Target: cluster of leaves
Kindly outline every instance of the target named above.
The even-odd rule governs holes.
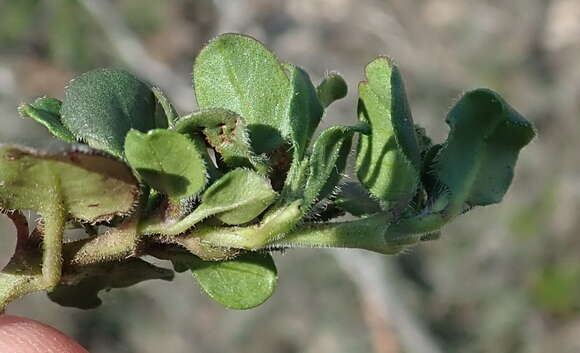
[[[119,69],[98,69],[79,76],[66,88],[64,101],[46,97],[20,107],[21,114],[43,124],[55,137],[74,145],[65,152],[49,154],[16,146],[0,145],[0,209],[15,222],[18,241],[13,259],[0,274],[0,306],[31,291],[47,290],[51,299],[63,305],[88,308],[100,305],[99,290],[124,287],[149,279],[171,279],[174,272],[141,260],[145,254],[172,262],[175,272],[190,271],[210,297],[230,308],[245,309],[259,305],[269,297],[276,286],[277,273],[270,251],[295,247],[351,247],[393,255],[412,243],[438,238],[440,228],[472,207],[500,202],[510,184],[519,150],[534,138],[534,128],[495,92],[481,88],[464,94],[447,115],[450,134],[446,142],[434,145],[423,129],[414,124],[400,73],[391,60],[381,56],[366,66],[365,79],[359,85],[358,122],[351,126],[332,126],[313,138],[327,107],[347,94],[347,85],[338,73],[328,73],[317,87],[303,69],[283,62],[253,37],[225,33],[208,44],[194,62],[193,83],[200,111],[180,116],[162,91]],[[341,182],[355,135],[358,139],[356,166],[357,182]],[[85,230],[87,237],[73,241],[64,241],[64,231],[73,228]],[[33,210],[42,217],[31,232],[22,210]],[[356,220],[332,221],[349,212]]]

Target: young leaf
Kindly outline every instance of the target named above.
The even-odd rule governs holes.
[[[60,111],[62,104],[58,99],[45,97],[37,99],[33,104],[24,104],[19,107],[18,110],[21,116],[30,118],[45,126],[52,134],[66,142],[72,143],[76,142],[74,135],[63,125],[61,120]]]
[[[253,38],[237,34],[223,34],[212,41],[200,52],[195,61],[193,71],[193,82],[198,104],[202,109],[215,108],[222,108],[231,110],[243,116],[247,120],[252,148],[259,154],[272,151],[282,143],[285,133],[283,129],[286,122],[292,88],[290,82],[277,58],[262,44]]]
[[[179,115],[163,91],[159,87],[153,86],[151,89],[155,97],[156,101],[156,105],[155,118],[157,127],[173,127],[175,123],[179,117]]]
[[[148,234],[162,233],[168,235],[175,235],[185,232],[199,222],[211,216],[217,215],[218,219],[225,223],[233,225],[241,224],[251,221],[263,212],[277,198],[277,193],[272,189],[268,179],[253,171],[240,168],[227,173],[215,182],[202,194],[201,202],[197,208],[182,220],[170,225],[145,224],[141,233]]]
[[[234,225],[241,224],[251,221],[264,211],[274,200],[277,195],[270,185],[268,180],[262,176],[254,172],[243,169],[238,169],[226,174],[212,185],[203,195],[201,204],[194,212],[214,210],[224,210],[217,214],[217,218],[225,223]]]
[[[359,83],[359,105],[358,109],[359,119],[370,124],[372,132],[369,136],[361,136],[358,147],[357,163],[357,175],[362,184],[375,196],[384,201],[408,202],[415,194],[419,179],[420,161],[420,153],[410,109],[408,105],[402,79],[398,69],[389,59],[381,57],[368,64],[365,70],[367,80]]]
[[[346,165],[347,158],[351,148],[352,139],[355,129],[351,127],[341,126],[334,126],[324,131],[314,143],[312,154],[310,158],[310,172],[306,184],[304,192],[304,207],[307,208],[311,205],[318,199],[322,199],[330,194],[342,177],[342,173]]]
[[[191,271],[203,289],[212,299],[225,306],[232,309],[243,310],[255,307],[266,301],[273,293],[276,287],[277,277],[277,270],[270,254],[248,253],[233,260],[217,262],[206,262],[199,260],[193,260],[190,264]]]
[[[145,134],[133,129],[128,132],[125,142],[125,155],[130,165],[134,168],[147,184],[172,198],[184,198],[198,194],[207,183],[207,174],[204,162],[200,153],[192,142],[185,136],[175,131],[160,129],[155,129]]]
[[[435,172],[439,180],[446,185],[453,199],[457,199],[460,204],[466,203],[470,206],[487,205],[500,202],[511,183],[519,151],[533,139],[535,132],[532,125],[509,105],[504,100],[499,94],[487,89],[479,89],[467,93],[461,98],[448,114],[446,121],[451,129],[449,137],[436,158]]]
[[[252,167],[262,174],[267,174],[269,168],[266,162],[254,153],[250,145],[249,139],[244,119],[234,112],[224,109],[218,108],[214,108],[189,115],[180,119],[175,126],[175,130],[181,133],[192,135],[200,133],[204,135],[205,139],[221,156],[224,162],[229,168],[246,167]]]
[[[84,141],[91,147],[105,151],[119,157],[124,157],[123,148],[126,135],[131,128],[144,132],[156,128],[166,128],[167,124],[158,125],[155,118],[156,103],[154,95],[148,85],[144,83],[125,71],[105,68],[91,71],[84,74],[72,81],[65,91],[65,98],[61,110],[63,124],[80,140]]]
[[[323,115],[324,110],[318,98],[316,90],[312,83],[308,74],[302,69],[290,64],[283,65],[287,71],[291,83],[293,88],[288,120],[291,137],[294,149],[294,161],[301,161],[313,135]]]
[[[339,73],[335,72],[327,73],[322,82],[318,85],[317,90],[317,94],[320,101],[323,107],[326,108],[335,101],[343,98],[347,95],[348,87],[345,81]]]
[[[74,152],[58,154],[41,154],[34,151],[13,146],[0,146],[0,209],[36,210],[42,213],[61,208],[71,217],[87,222],[95,222],[107,220],[116,215],[127,215],[133,211],[139,195],[139,185],[128,167],[123,163],[107,156]]]

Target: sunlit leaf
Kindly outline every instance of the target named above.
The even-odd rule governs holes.
[[[62,104],[57,98],[38,98],[33,104],[24,104],[19,107],[19,113],[24,117],[30,118],[45,126],[52,134],[66,142],[72,143],[76,142],[74,135],[63,125],[61,120],[60,111]]]
[[[367,136],[361,136],[358,147],[357,166],[357,175],[362,184],[375,196],[384,201],[407,202],[414,196],[419,179],[420,161],[420,152],[415,133],[413,121],[407,101],[402,79],[398,69],[389,59],[381,57],[371,62],[366,68],[366,81],[359,83],[359,105],[358,109],[359,119],[370,124],[371,134]]]
[[[125,71],[114,69],[103,68],[94,70],[86,73],[73,80],[65,91],[65,96],[61,110],[63,124],[73,133],[76,138],[85,142],[91,147],[105,151],[119,157],[123,157],[123,147],[126,135],[131,128],[144,132],[156,128],[167,128],[167,123],[160,126],[155,118],[156,104],[155,97],[149,86]]]
[[[130,165],[136,170],[146,183],[157,190],[174,198],[182,198],[192,196],[199,193],[207,183],[207,175],[204,162],[196,147],[186,136],[175,131],[160,129],[156,129],[144,134],[136,130],[131,130],[127,135],[125,143],[125,154]]]
[[[245,118],[248,125],[251,143],[257,154],[271,151],[281,144],[287,129],[285,127],[288,113],[290,97],[292,89],[290,82],[277,58],[261,43],[250,37],[237,34],[222,34],[212,41],[200,52],[195,61],[193,71],[193,81],[198,104],[202,109],[217,108],[224,108],[235,112]]]

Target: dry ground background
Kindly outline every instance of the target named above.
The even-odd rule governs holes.
[[[446,228],[442,240],[422,244],[400,256],[386,258],[365,252],[305,250],[278,255],[280,279],[278,291],[263,307],[245,312],[228,311],[207,299],[187,274],[178,275],[174,283],[149,282],[127,290],[117,290],[103,295],[104,306],[90,312],[57,307],[42,294],[29,296],[10,306],[8,312],[31,317],[55,326],[79,340],[93,353],[268,352],[370,352],[383,353],[460,352],[465,353],[580,352],[580,216],[580,146],[580,0],[356,0],[303,0],[281,1],[253,0],[114,0],[0,0],[0,141],[49,148],[59,147],[42,127],[17,116],[16,105],[43,95],[62,97],[66,82],[79,73],[100,66],[122,66],[167,89],[182,113],[194,110],[194,97],[190,85],[191,61],[202,45],[218,33],[235,31],[251,34],[273,48],[280,57],[306,68],[316,81],[328,70],[339,70],[349,82],[349,97],[330,109],[323,126],[355,121],[356,86],[365,64],[380,53],[392,56],[399,63],[405,78],[414,116],[439,141],[445,136],[444,115],[455,98],[464,90],[486,86],[498,91],[538,127],[539,137],[522,154],[514,185],[501,205],[478,209]],[[0,218],[0,256],[5,262],[14,245],[13,230],[5,218]]]

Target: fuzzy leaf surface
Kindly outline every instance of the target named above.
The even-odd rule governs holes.
[[[155,97],[156,101],[156,105],[155,118],[157,127],[173,127],[179,116],[177,112],[166,95],[159,87],[153,86],[151,89]]]
[[[18,109],[20,114],[24,117],[30,118],[45,126],[54,136],[66,142],[72,143],[76,142],[74,135],[64,126],[61,120],[60,111],[62,104],[58,99],[45,97],[37,99],[34,103],[21,105]]]
[[[144,134],[134,129],[128,132],[125,142],[125,152],[128,162],[139,174],[147,184],[159,191],[168,195],[173,198],[183,198],[199,194],[207,182],[207,174],[204,162],[200,153],[195,146],[186,136],[175,131],[162,129],[156,129]]]
[[[334,200],[335,205],[355,216],[359,217],[366,216],[381,212],[381,208],[379,202],[371,197],[368,192],[358,183],[349,182],[341,186],[340,190]]]
[[[465,94],[450,111],[446,120],[451,129],[447,140],[435,158],[435,172],[437,177],[448,189],[452,199],[461,204],[465,201],[469,206],[486,205],[500,202],[512,181],[515,165],[520,150],[532,140],[535,135],[534,127],[496,93],[486,89],[478,89]]]
[[[43,154],[27,149],[11,146],[0,146],[0,208],[6,209],[33,210],[41,212],[53,210],[53,208],[64,207],[64,211],[73,218],[89,222],[106,220],[116,215],[125,215],[132,212],[139,195],[139,184],[129,169],[124,163],[107,156],[74,152],[58,154]]]
[[[320,101],[323,107],[326,108],[335,101],[346,97],[348,92],[348,88],[347,84],[341,75],[336,72],[331,72],[326,74],[322,82],[318,85],[317,90],[317,94]]]
[[[319,100],[316,89],[312,83],[310,77],[303,69],[290,64],[283,65],[287,71],[292,87],[293,87],[288,120],[291,137],[294,148],[294,152],[296,160],[301,160],[309,145],[311,139],[324,113],[324,109]]]
[[[268,50],[262,43],[250,37],[237,34],[222,34],[212,41],[200,52],[195,61],[193,71],[193,82],[198,104],[202,109],[215,108],[224,108],[235,112],[244,117],[248,125],[251,143],[255,151],[259,154],[272,151],[281,144],[286,133],[283,129],[286,123],[292,87],[283,67],[273,53]]]
[[[314,144],[312,154],[310,158],[310,172],[306,184],[304,194],[304,203],[305,207],[311,205],[318,199],[322,199],[331,193],[342,177],[342,174],[345,168],[355,129],[351,127],[341,126],[334,126],[324,131],[317,139]]]
[[[219,153],[227,167],[231,168],[244,167],[253,167],[262,174],[266,174],[268,170],[268,165],[259,157],[254,152],[251,147],[245,121],[241,116],[229,110],[218,108],[214,108],[195,113],[182,118],[175,124],[175,130],[181,133],[192,135],[193,134],[203,134],[204,138],[215,151]]]
[[[358,109],[359,119],[370,124],[371,130],[370,136],[361,136],[358,147],[357,163],[357,175],[362,184],[375,196],[382,200],[404,202],[409,201],[415,193],[418,184],[420,167],[420,153],[410,109],[408,105],[405,91],[402,79],[398,69],[388,58],[380,57],[368,64],[365,70],[366,80],[359,84],[359,104]]]
[[[65,92],[65,96],[61,110],[63,124],[75,135],[77,139],[85,142],[91,147],[105,151],[119,157],[124,157],[123,148],[125,137],[131,128],[144,132],[156,128],[166,128],[168,125],[158,125],[155,118],[156,104],[155,98],[149,86],[127,72],[114,69],[104,68],[94,70],[81,75],[70,83]]]
[[[233,260],[217,262],[207,262],[196,260],[190,264],[191,271],[203,289],[212,299],[225,306],[232,309],[243,310],[255,307],[266,301],[273,293],[276,287],[277,279],[277,269],[270,254],[248,253]]]

